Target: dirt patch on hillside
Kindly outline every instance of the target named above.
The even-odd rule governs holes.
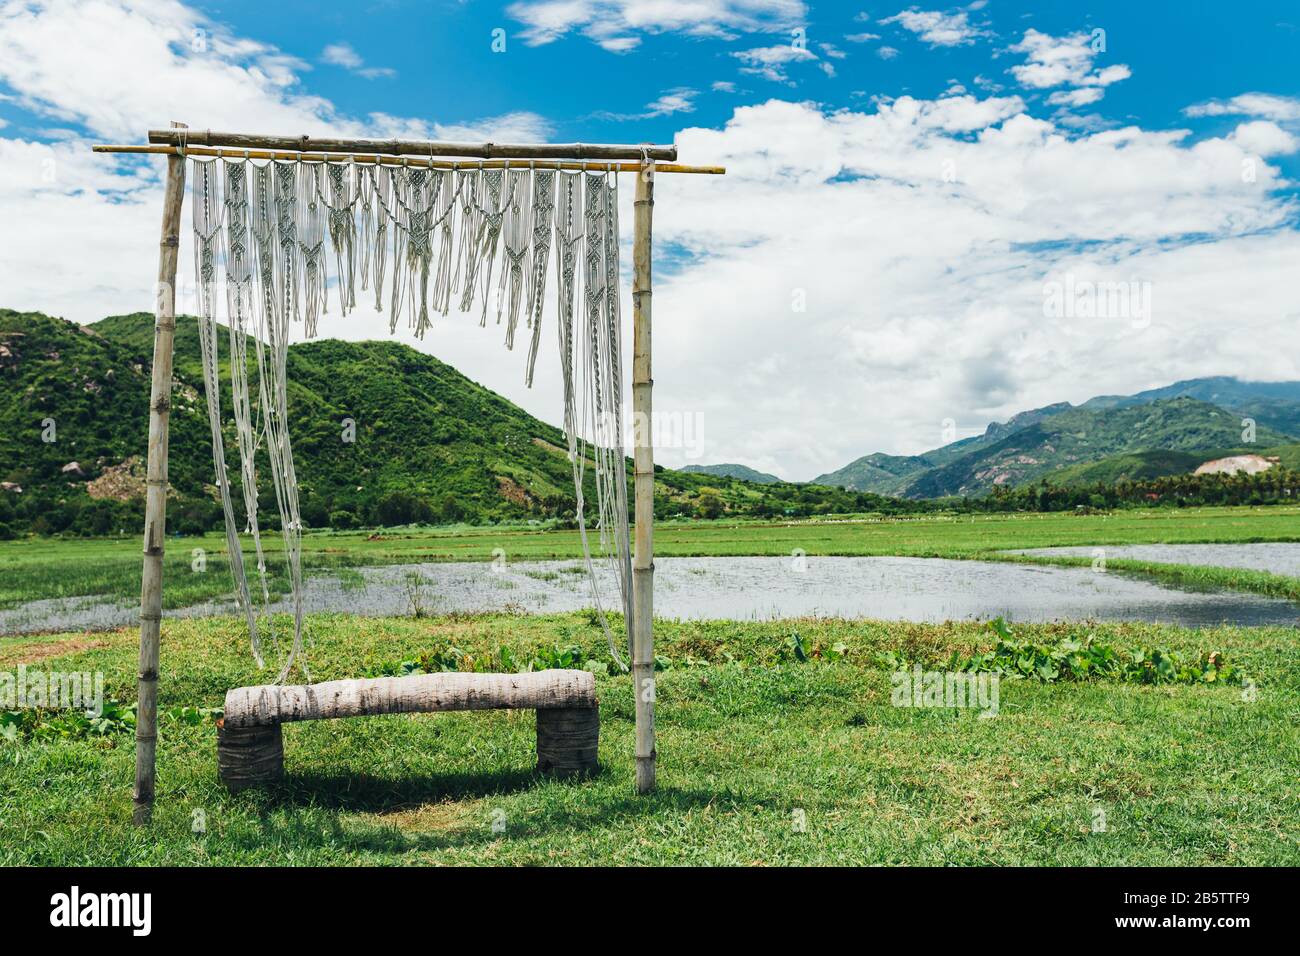
[[[497,475],[498,489],[502,497],[511,502],[526,507],[532,507],[533,500],[526,490],[511,477]]]
[[[102,499],[118,501],[127,501],[145,497],[146,490],[146,470],[139,456],[131,456],[117,465],[106,467],[100,477],[88,482],[86,486],[88,494],[94,499]]]

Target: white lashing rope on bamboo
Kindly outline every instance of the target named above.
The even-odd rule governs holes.
[[[629,634],[631,617],[631,552],[623,429],[617,179],[612,173],[570,173],[532,167],[485,168],[479,163],[438,170],[420,166],[364,166],[349,159],[325,162],[191,159],[200,334],[215,465],[237,593],[259,666],[273,655],[282,683],[296,664],[303,669],[302,526],[288,421],[287,353],[292,324],[313,338],[333,292],[343,316],[356,307],[357,292],[373,291],[376,310],[388,307],[391,332],[405,312],[416,337],[423,337],[436,316],[479,307],[479,323],[485,326],[492,293],[507,347],[513,349],[521,316],[530,330],[525,379],[531,387],[540,340],[551,248],[555,247],[555,281],[566,437],[574,479],[577,522],[597,613],[617,664],[626,666],[607,622],[587,533],[585,482],[588,457],[592,460],[599,544],[617,581]],[[224,269],[231,366],[231,404],[240,459],[239,477],[259,576],[262,615],[254,607],[239,541],[226,465],[218,385],[217,284]],[[278,512],[294,607],[293,643],[283,650],[271,627],[268,574],[258,518],[257,455],[265,448]],[[256,376],[256,404],[247,365],[251,338]]]

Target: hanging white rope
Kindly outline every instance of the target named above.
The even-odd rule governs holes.
[[[631,555],[623,432],[617,183],[614,175],[527,168],[364,166],[353,161],[207,160],[191,157],[200,334],[215,466],[236,587],[259,666],[268,659],[248,583],[227,475],[218,384],[216,285],[224,269],[231,369],[231,404],[238,444],[242,493],[261,586],[261,631],[268,632],[281,683],[303,659],[301,533],[299,494],[288,427],[287,358],[290,326],[298,323],[308,339],[315,336],[334,283],[341,313],[355,309],[358,291],[373,291],[376,310],[388,305],[391,332],[405,311],[413,334],[423,338],[435,315],[448,315],[453,298],[462,313],[479,306],[480,325],[485,325],[492,296],[507,348],[513,348],[521,316],[531,330],[524,378],[531,387],[539,346],[551,246],[555,247],[557,319],[564,398],[564,426],[575,486],[576,516],[595,606],[617,664],[627,667],[607,622],[587,533],[585,482],[588,458],[592,465],[599,547],[618,583],[626,624],[631,618]],[[264,447],[278,511],[294,607],[293,643],[282,651],[271,627],[266,562],[258,519],[257,456]],[[251,338],[256,372],[256,418],[247,363]]]

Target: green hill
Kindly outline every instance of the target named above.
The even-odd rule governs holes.
[[[289,349],[290,418],[304,520],[312,527],[347,527],[418,522],[489,522],[528,519],[572,520],[575,500],[563,434],[433,357],[396,342],[316,340]],[[86,327],[41,314],[0,310],[0,482],[0,535],[8,531],[99,533],[138,530],[142,525],[143,455],[146,446],[153,320],[149,314],[115,316]],[[187,533],[219,526],[195,320],[182,316],[177,323],[171,438],[169,528]],[[760,484],[728,477],[657,469],[656,512],[662,516],[799,515],[901,508],[901,504],[850,491],[780,482]],[[355,422],[355,442],[344,441],[344,422]],[[227,414],[227,451],[234,456],[235,438]],[[227,380],[228,358],[222,333],[221,374]],[[269,484],[259,490],[265,502],[274,502]]]
[[[1121,481],[1141,481],[1188,474],[1207,461],[1230,456],[1251,454],[1278,458],[1279,467],[1294,471],[1300,470],[1300,443],[1261,448],[1257,445],[1186,452],[1158,450],[1112,456],[1099,461],[1066,468],[1053,473],[1049,478],[1053,484],[1068,487],[1090,486],[1100,483],[1109,485]]]
[[[879,494],[892,495],[901,493],[912,479],[933,467],[934,463],[927,458],[918,456],[898,456],[875,453],[855,460],[840,470],[819,476],[813,480],[815,484],[872,491]]]
[[[1100,483],[1108,485],[1121,481],[1139,481],[1193,472],[1203,462],[1233,452],[1188,452],[1159,449],[1111,456],[1097,461],[1066,467],[1053,473],[1050,479],[1053,484],[1068,487],[1086,486]]]
[[[1300,382],[1261,383],[1218,377],[1189,380],[1127,396],[1098,396],[1076,407],[1064,402],[1020,413],[1003,423],[991,423],[982,435],[966,438],[915,456],[867,455],[838,470],[813,479],[816,483],[913,498],[984,494],[996,487],[1010,487],[1042,479],[1071,486],[1155,478],[1189,472],[1205,460],[1233,453],[1259,452],[1270,444],[1290,443],[1300,432]],[[1255,443],[1243,446],[1243,421],[1246,417],[1255,420]]]
[[[1014,486],[1045,479],[1056,483],[1056,473],[1081,463],[1096,462],[1119,455],[1156,450],[1187,452],[1231,448],[1241,444],[1240,415],[1196,399],[1183,397],[1123,408],[1095,410],[1077,408],[1062,412],[917,477],[904,490],[909,496],[980,495],[998,486]],[[1257,428],[1257,442],[1263,446],[1285,443],[1289,437],[1262,426]]]
[[[700,474],[733,478],[759,484],[770,484],[782,482],[780,478],[769,473],[762,472],[744,465],[732,463],[725,463],[712,465],[686,465],[680,470],[685,474]]]

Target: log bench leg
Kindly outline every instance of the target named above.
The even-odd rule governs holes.
[[[283,749],[281,724],[243,728],[226,727],[223,721],[218,723],[218,750],[217,759],[220,778],[227,788],[233,791],[278,782],[283,775]]]
[[[536,711],[537,726],[537,767],[540,772],[556,776],[571,776],[596,772],[598,765],[599,712],[596,707],[581,708],[541,708]]]

